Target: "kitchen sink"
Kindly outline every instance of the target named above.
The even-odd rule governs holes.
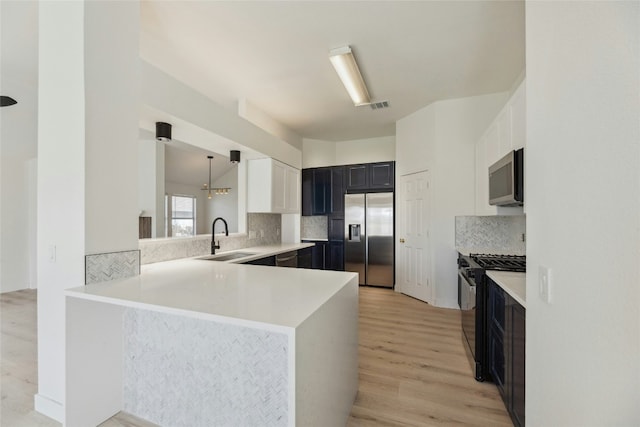
[[[219,261],[226,261],[256,255],[256,253],[246,252],[232,252],[234,253],[215,255],[210,255],[202,257],[196,258],[200,260]]]

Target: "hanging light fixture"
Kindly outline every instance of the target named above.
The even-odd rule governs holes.
[[[212,196],[215,192],[216,195],[226,195],[230,193],[231,188],[216,188],[212,187],[211,179],[212,161],[214,157],[210,155],[206,157],[209,159],[209,176],[208,183],[203,184],[202,190],[208,191],[207,198],[212,200]]]
[[[329,58],[344,86],[352,99],[355,106],[367,105],[371,103],[370,96],[354,57],[350,46],[345,46],[329,51]]]
[[[156,139],[159,141],[166,142],[172,140],[172,125],[168,123],[162,122],[156,122]]]
[[[212,198],[211,187],[211,167],[213,156],[210,156],[210,155],[206,157],[209,159],[209,178],[207,187],[208,189],[208,194],[207,198],[210,199]]]

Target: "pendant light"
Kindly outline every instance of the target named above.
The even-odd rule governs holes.
[[[209,174],[208,187],[207,185],[208,190],[208,194],[207,198],[210,199],[212,199],[211,186],[211,168],[213,156],[210,155],[206,157],[209,159]]]

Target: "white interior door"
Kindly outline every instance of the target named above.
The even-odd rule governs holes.
[[[397,264],[399,290],[403,293],[429,303],[433,303],[433,290],[431,276],[431,257],[429,248],[430,202],[430,195],[429,172],[425,171],[400,177],[400,190],[398,200],[399,213],[397,224],[398,233],[397,238],[398,251]]]

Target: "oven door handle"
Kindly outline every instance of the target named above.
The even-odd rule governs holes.
[[[458,274],[462,284],[461,295],[461,310],[469,310],[474,308],[476,304],[476,286],[472,285],[466,277],[460,272]]]

